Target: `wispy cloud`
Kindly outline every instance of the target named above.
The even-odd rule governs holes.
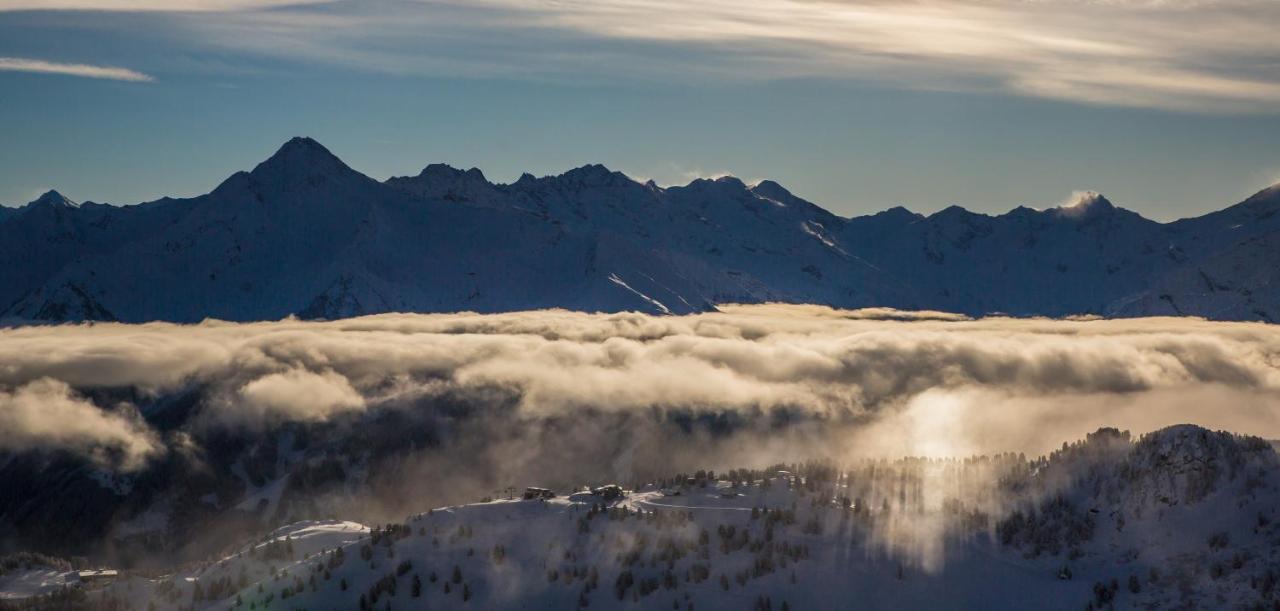
[[[41,60],[10,57],[0,57],[0,71],[9,71],[66,75],[91,78],[138,82],[150,82],[155,80],[152,76],[126,68],[83,64],[58,63]]]
[[[782,79],[798,77],[861,81],[911,89],[987,91],[1089,104],[1218,113],[1271,112],[1280,107],[1280,42],[1271,31],[1280,18],[1280,3],[1269,0],[755,0],[391,0],[384,1],[242,0],[160,2],[156,0],[0,0],[0,10],[35,9],[142,11],[199,11],[199,15],[177,15],[170,23],[189,32],[191,43],[312,63],[402,74],[613,79]]]
[[[236,11],[250,10],[280,6],[326,2],[332,0],[0,0],[0,11],[33,10],[81,10],[104,11],[136,11],[207,12]]]
[[[921,0],[913,2],[886,2],[882,0],[760,0],[748,3],[725,0],[648,0],[567,0],[551,3],[522,0],[484,0],[527,15],[537,25],[579,32],[586,36],[700,46],[740,55],[746,60],[738,66],[747,76],[845,76],[889,81],[916,88],[966,89],[991,85],[1021,94],[1095,104],[1214,111],[1272,110],[1280,100],[1280,44],[1266,30],[1280,18],[1280,5],[1270,1],[1050,0]]]
[[[700,167],[686,167],[673,162],[669,164],[670,168],[668,175],[675,178],[672,180],[663,181],[667,185],[682,185],[698,179],[716,179],[728,176],[732,176],[732,173],[724,171],[707,171]]]

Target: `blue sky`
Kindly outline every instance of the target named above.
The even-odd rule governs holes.
[[[16,206],[53,187],[75,199],[127,203],[207,192],[231,172],[252,167],[292,135],[312,135],[357,169],[377,178],[415,173],[430,161],[480,167],[492,180],[511,181],[524,171],[545,175],[594,161],[666,185],[729,172],[746,180],[769,178],[842,215],[863,214],[899,204],[926,213],[952,204],[1000,213],[1017,205],[1052,206],[1079,189],[1100,190],[1118,204],[1164,221],[1226,206],[1280,179],[1280,42],[1271,30],[1280,20],[1280,4],[1269,0],[689,0],[483,0],[455,1],[377,0],[294,3],[266,0],[0,0],[0,203]]]

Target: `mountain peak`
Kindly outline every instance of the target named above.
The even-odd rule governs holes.
[[[598,187],[618,187],[641,186],[627,175],[605,167],[599,164],[586,164],[549,179],[555,183],[571,188]]]
[[[287,155],[304,155],[333,156],[329,150],[317,141],[309,137],[299,136],[290,139],[281,146],[276,155],[286,154]]]
[[[488,201],[497,188],[484,175],[481,170],[474,168],[464,170],[442,163],[433,163],[426,166],[416,177],[392,177],[386,180],[384,184],[402,192],[429,199],[437,198],[453,201]]]
[[[738,178],[731,175],[721,175],[723,176],[695,178],[683,186],[672,186],[667,190],[672,193],[687,197],[694,197],[700,199],[715,199],[724,198],[735,201],[744,201],[748,200],[763,201],[769,199],[754,191]]]
[[[635,182],[620,172],[614,171],[601,164],[587,164],[561,174],[558,178],[581,186],[611,186]]]
[[[932,220],[965,219],[973,217],[986,216],[982,214],[973,212],[957,204],[952,204],[926,217]]]
[[[765,179],[750,188],[753,193],[766,198],[784,203],[788,203],[789,200],[795,196],[792,193],[777,182]]]
[[[1242,202],[1252,207],[1274,207],[1280,204],[1280,182],[1259,191]]]
[[[873,215],[872,216],[906,222],[917,220],[924,217],[919,214],[911,211],[905,207],[900,205],[896,205]]]
[[[464,179],[468,182],[488,182],[482,171],[477,168],[473,168],[466,170],[459,169],[443,163],[434,163],[428,165],[420,172],[419,177],[430,181],[449,182],[455,182]]]
[[[1249,199],[1270,197],[1280,195],[1280,181],[1261,190],[1252,196]]]
[[[713,189],[714,190],[728,188],[732,189],[736,191],[743,190],[749,190],[745,183],[740,179],[734,176],[725,174],[720,176],[695,178],[682,188],[684,189],[701,190]]]
[[[28,205],[33,206],[46,206],[64,208],[75,208],[80,205],[55,190],[49,190]]]
[[[256,166],[251,175],[257,178],[272,177],[287,179],[303,179],[310,180],[326,174],[347,172],[356,173],[316,140],[306,137],[294,137],[282,145],[275,154]]]
[[[1065,202],[1052,210],[1058,216],[1077,219],[1094,218],[1115,211],[1116,207],[1103,195],[1095,191],[1083,191],[1075,193]]]

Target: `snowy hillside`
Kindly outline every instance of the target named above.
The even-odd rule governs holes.
[[[1190,265],[1176,268],[1159,277],[1147,291],[1118,305],[1116,313],[1122,315],[1179,315],[1194,314],[1218,319],[1280,321],[1280,264],[1280,229],[1247,237]]]
[[[350,168],[315,141],[297,137],[251,171],[234,174],[206,196],[128,206],[76,203],[52,191],[22,208],[0,208],[0,263],[8,272],[0,282],[0,319],[170,321],[279,319],[289,315],[328,319],[391,311],[509,311],[553,307],[592,311],[699,312],[721,303],[802,302],[847,307],[884,306],[968,313],[1145,315],[1173,312],[1225,319],[1275,320],[1280,314],[1266,262],[1268,234],[1280,230],[1280,189],[1273,188],[1221,212],[1163,225],[1117,207],[1098,194],[1082,194],[1072,204],[1040,211],[1024,207],[996,217],[952,207],[927,217],[898,208],[864,218],[842,219],[766,180],[752,187],[731,176],[662,189],[594,164],[539,179],[528,174],[511,184],[491,184],[480,171],[430,164],[419,175],[378,182]]]
[[[141,609],[649,608],[653,609],[978,608],[1267,608],[1279,602],[1280,548],[1273,543],[1280,534],[1280,462],[1267,442],[1184,425],[1156,431],[1135,442],[1125,433],[1106,428],[1047,457],[1029,460],[1012,455],[951,460],[910,459],[854,463],[845,467],[816,463],[681,474],[633,484],[614,498],[605,487],[542,498],[538,492],[434,509],[395,523],[370,527],[337,520],[297,522],[230,548],[214,559],[160,574],[125,573],[118,579],[57,588],[51,575],[76,581],[68,566],[13,565],[0,579],[0,596],[28,599],[37,593]]]

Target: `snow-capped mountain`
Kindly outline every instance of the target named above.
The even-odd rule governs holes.
[[[1031,460],[1011,455],[954,460],[878,460],[840,468],[823,462],[674,474],[622,487],[561,490],[513,488],[477,503],[440,507],[373,527],[338,519],[300,521],[227,545],[222,553],[156,576],[73,571],[71,563],[30,553],[11,557],[0,566],[0,596],[35,603],[69,599],[104,608],[206,609],[597,608],[689,609],[937,608],[942,609],[1269,608],[1280,599],[1280,550],[1273,541],[1280,532],[1280,466],[1273,448],[1262,440],[1184,425],[1160,430],[1135,441],[1126,433],[1106,428],[1049,456]]]
[[[0,318],[43,320],[263,320],[295,315],[324,319],[391,311],[507,311],[551,307],[594,311],[697,312],[728,302],[811,302],[843,307],[881,306],[1024,315],[1098,314],[1128,316],[1173,313],[1228,319],[1275,320],[1280,316],[1270,256],[1280,227],[1280,188],[1273,187],[1238,205],[1201,217],[1162,225],[1115,206],[1100,194],[1081,194],[1074,203],[1042,211],[1023,207],[995,217],[952,207],[926,217],[900,208],[852,219],[838,217],[767,180],[752,186],[730,177],[662,189],[594,164],[540,179],[526,174],[513,184],[492,184],[480,171],[430,164],[419,175],[378,182],[352,169],[313,140],[297,137],[251,171],[233,175],[207,195],[127,206],[76,203],[52,191],[21,208],[0,208],[0,263],[8,272],[0,282]]]

